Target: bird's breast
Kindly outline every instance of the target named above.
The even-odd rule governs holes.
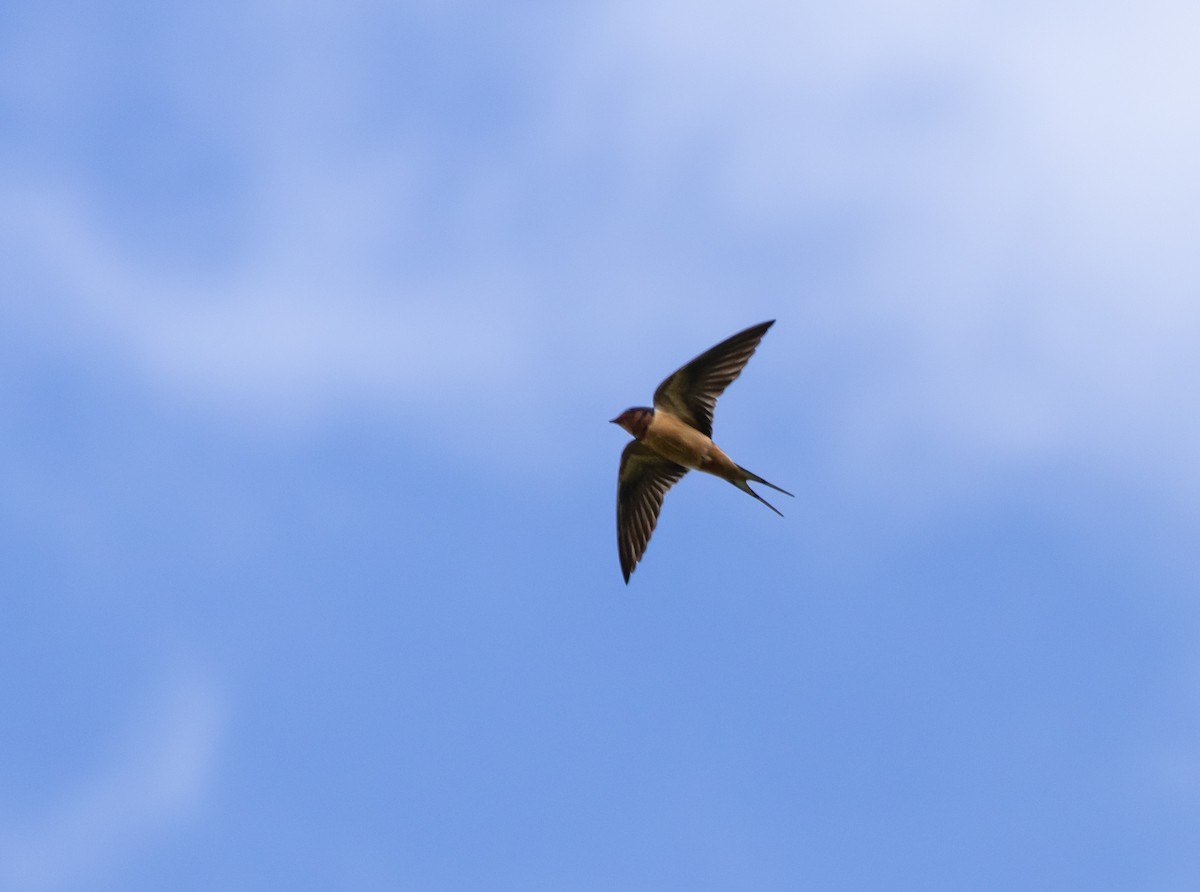
[[[659,410],[654,415],[642,439],[644,444],[662,456],[687,468],[696,469],[701,468],[705,463],[713,446],[711,439],[685,422],[670,414]]]

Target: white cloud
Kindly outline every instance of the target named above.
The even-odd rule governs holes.
[[[589,383],[553,362],[603,367],[621,343],[632,353],[686,314],[680,344],[714,335],[712,320],[731,318],[729,279],[716,282],[700,254],[655,255],[645,242],[688,243],[695,221],[671,211],[670,184],[684,178],[711,226],[746,227],[793,244],[845,214],[862,222],[851,253],[816,294],[777,311],[805,327],[804,350],[861,356],[865,371],[839,396],[845,407],[827,423],[834,452],[851,457],[850,442],[979,460],[1074,455],[1191,482],[1200,406],[1182,383],[1200,372],[1197,233],[1200,69],[1186,37],[1200,24],[1195,7],[1180,2],[1086,10],[1063,5],[995,10],[946,2],[801,6],[767,1],[699,7],[668,1],[594,5],[533,54],[520,135],[494,158],[447,159],[455,133],[412,129],[389,135],[323,131],[305,120],[295,87],[319,85],[329,105],[349,104],[371,72],[353,60],[356,45],[342,32],[319,53],[279,53],[262,61],[268,71],[225,123],[204,103],[210,126],[231,126],[254,201],[239,258],[196,277],[115,240],[89,191],[3,184],[5,228],[61,298],[51,312],[72,321],[75,338],[118,355],[166,393],[226,406],[248,418],[309,418],[353,403],[434,413],[443,423],[487,425],[519,403],[561,402]],[[597,221],[559,211],[568,225],[549,242],[527,239],[521,224],[542,171],[584,177],[602,157],[616,214]],[[421,244],[432,211],[443,221],[440,262],[417,268],[388,258],[405,245]],[[802,284],[780,258],[779,292],[748,302],[746,323]],[[175,70],[179,103],[196,97],[195,74]],[[430,181],[453,181],[444,207],[431,207]],[[298,51],[333,27],[325,21],[312,33],[294,32]]]
[[[224,707],[218,690],[209,682],[179,679],[135,719],[111,758],[87,778],[14,826],[0,827],[0,886],[13,892],[39,892],[108,886],[103,878],[112,876],[146,852],[169,839],[199,813],[212,782],[224,725]]]
[[[1200,120],[1200,66],[1187,38],[1200,24],[1194,4],[1166,3],[1085,11],[1064,5],[993,12],[946,3],[854,4],[834,8],[763,2],[685,11],[681,3],[623,4],[605,35],[622,50],[586,55],[576,78],[585,90],[628,89],[634,97],[613,141],[648,144],[628,159],[651,182],[687,153],[710,152],[710,187],[734,219],[765,218],[783,226],[810,207],[855,209],[872,222],[859,269],[844,268],[813,321],[841,354],[856,354],[872,369],[846,394],[843,455],[867,452],[854,472],[894,470],[879,450],[906,450],[940,468],[954,460],[1081,458],[1107,468],[1197,485],[1194,456],[1200,444],[1200,396],[1186,383],[1200,376],[1200,266],[1194,246],[1200,224]],[[580,143],[601,136],[580,119]]]

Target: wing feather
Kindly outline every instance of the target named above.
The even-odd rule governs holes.
[[[736,379],[756,349],[766,331],[774,324],[774,319],[751,327],[721,342],[677,370],[660,384],[654,395],[654,404],[678,416],[711,438],[713,414],[717,400],[730,383]]]
[[[632,440],[622,452],[619,473],[617,511],[617,530],[618,548],[622,572],[626,583],[645,551],[656,524],[666,492],[687,472],[686,468],[660,456],[637,440]]]

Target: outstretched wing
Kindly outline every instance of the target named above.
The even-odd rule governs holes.
[[[712,417],[717,399],[742,370],[768,329],[774,324],[774,319],[751,327],[721,342],[679,369],[661,383],[654,394],[654,404],[678,416],[707,436],[712,436]]]
[[[617,506],[617,530],[618,548],[622,572],[626,583],[644,553],[656,524],[665,493],[687,472],[686,468],[660,456],[637,440],[633,440],[624,449],[620,461]]]

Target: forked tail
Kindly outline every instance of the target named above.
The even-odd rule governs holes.
[[[749,486],[747,481],[756,482],[794,498],[793,494],[783,489],[740,466],[737,466],[745,477],[739,481],[731,481],[737,487],[765,505],[781,517],[783,516],[781,512]]]

